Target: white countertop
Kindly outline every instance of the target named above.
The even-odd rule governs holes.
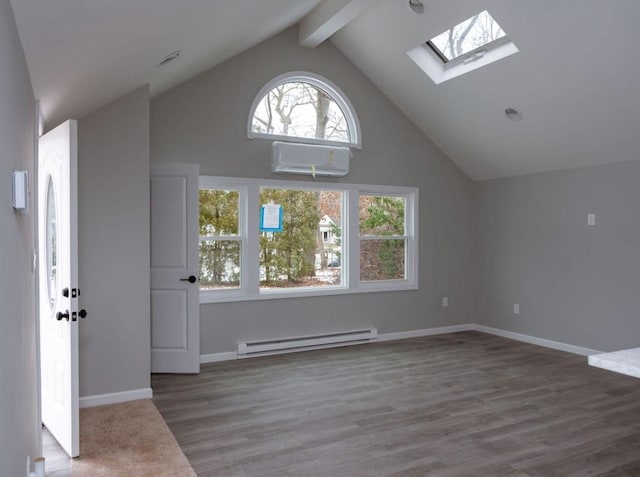
[[[623,374],[640,378],[640,348],[635,348],[624,350],[588,356],[588,361],[589,365],[609,370]]]

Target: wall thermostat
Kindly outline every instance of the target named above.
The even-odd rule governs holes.
[[[27,209],[28,185],[28,171],[14,171],[12,174],[12,204],[15,209],[22,210]]]

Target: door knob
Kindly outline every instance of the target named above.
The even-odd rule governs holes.
[[[187,281],[190,283],[196,283],[197,279],[196,276],[192,275],[187,278],[181,278],[180,281]]]
[[[69,321],[69,312],[67,309],[64,313],[60,312],[57,312],[56,317],[57,320],[60,321],[64,318],[67,321]]]

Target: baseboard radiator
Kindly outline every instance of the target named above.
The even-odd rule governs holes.
[[[271,355],[318,349],[367,343],[376,341],[378,334],[376,328],[366,329],[315,335],[256,341],[239,342],[237,354],[238,358],[242,358]]]

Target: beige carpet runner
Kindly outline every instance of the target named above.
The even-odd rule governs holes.
[[[196,475],[157,409],[151,400],[140,400],[119,404],[81,409],[80,416],[80,457],[72,461],[72,477],[82,477],[153,476],[190,477]]]

